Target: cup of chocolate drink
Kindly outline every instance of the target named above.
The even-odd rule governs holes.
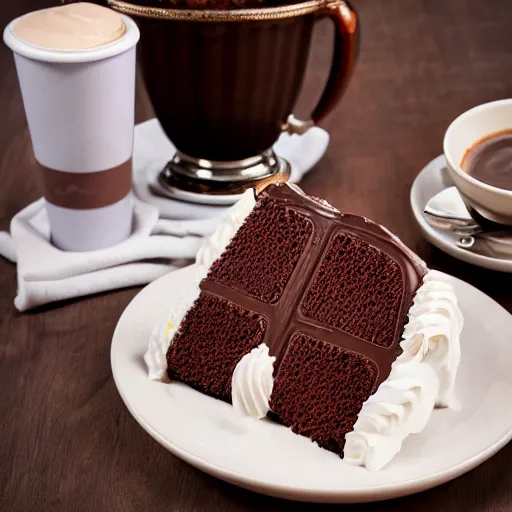
[[[4,30],[4,40],[13,52],[35,157],[40,169],[39,176],[50,225],[52,243],[60,249],[70,251],[91,251],[111,246],[127,238],[132,230],[132,200],[131,195],[136,47],[140,31],[130,18],[105,7],[89,3],[75,3],[30,13],[12,21]]]
[[[450,176],[466,203],[485,224],[485,219],[501,224],[512,226],[512,99],[504,99],[480,105],[469,110],[462,114],[451,123],[444,137],[444,151]]]
[[[293,3],[281,3],[276,0],[108,0],[109,5],[115,10],[134,17],[141,32],[139,57],[148,92],[157,116],[165,132],[178,151],[161,176],[162,181],[182,189],[209,194],[228,194],[239,192],[278,171],[283,162],[273,153],[272,146],[283,131],[302,134],[324,118],[333,108],[342,95],[353,69],[357,55],[358,39],[358,18],[349,3],[343,0],[315,0]],[[301,122],[292,115],[304,77],[315,21],[324,17],[332,18],[335,28],[331,69],[323,92],[309,119]]]

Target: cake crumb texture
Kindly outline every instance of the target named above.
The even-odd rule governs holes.
[[[212,281],[222,284],[240,292],[269,304],[278,302],[312,234],[312,223],[305,216],[282,205],[278,204],[273,200],[267,198],[260,201],[231,242],[224,253],[212,266],[208,278]]]
[[[290,342],[287,351],[282,361],[278,375],[275,381],[270,403],[271,410],[280,422],[289,427],[296,433],[310,438],[320,446],[343,456],[345,434],[352,429],[363,403],[372,393],[378,374],[378,370],[374,362],[363,356],[300,333],[294,333]]]
[[[243,356],[262,343],[267,324],[265,317],[246,310],[227,301],[202,292],[183,320],[167,353],[168,373],[170,378],[182,381],[204,393],[231,402],[231,377],[236,365]]]
[[[330,327],[335,328],[374,344],[385,347],[392,345],[395,340],[395,332],[400,313],[404,290],[404,285],[400,266],[387,254],[373,247],[360,238],[341,232],[334,236],[326,250],[321,266],[308,291],[301,306],[302,314]]]

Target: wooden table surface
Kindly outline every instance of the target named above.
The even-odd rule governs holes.
[[[250,493],[205,475],[171,455],[148,436],[128,413],[116,390],[111,374],[109,355],[111,337],[119,315],[139,290],[133,288],[45,307],[22,315],[12,306],[16,288],[15,266],[0,258],[0,511],[156,511],[326,510],[331,508],[287,502]],[[473,284],[512,311],[512,276],[488,271],[459,262],[429,245],[421,236],[409,208],[409,191],[416,174],[429,160],[440,154],[443,134],[451,120],[466,109],[480,103],[512,96],[512,1],[448,0],[354,0],[363,28],[359,64],[345,99],[323,125],[331,133],[331,143],[324,159],[301,183],[306,192],[322,197],[341,209],[366,215],[392,229],[433,268],[444,270]],[[0,229],[8,229],[11,216],[39,196],[35,178],[36,170],[12,57],[5,47],[0,48],[0,109],[3,119],[0,128]],[[421,494],[383,503],[338,507],[342,510],[445,511],[512,511],[512,444],[466,476]],[[331,28],[324,22],[317,29],[300,111],[304,113],[322,86],[329,57]],[[50,0],[24,0],[1,3],[0,26],[24,12],[52,4]],[[142,121],[152,114],[140,82],[137,95],[137,118]]]

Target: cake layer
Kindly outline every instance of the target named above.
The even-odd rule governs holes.
[[[404,287],[400,266],[387,254],[373,247],[366,242],[347,233],[341,232],[333,236],[322,259],[320,267],[300,307],[302,314],[323,324],[340,330],[369,342],[386,347],[390,346],[396,338],[396,328],[400,313]]]
[[[234,238],[222,256],[213,265],[208,276],[209,280],[221,284],[266,303],[273,304],[278,302],[307,244],[312,232],[312,225],[306,216],[289,209],[284,205],[278,204],[267,198],[260,201],[246,220],[242,229]]]
[[[378,373],[378,369],[374,362],[363,356],[300,333],[295,333],[291,338],[274,384],[270,405],[271,410],[279,421],[290,427],[294,432],[308,437],[324,448],[342,455],[345,442],[345,434],[352,429],[362,405],[374,389]]]
[[[267,324],[266,319],[262,316],[235,305],[228,301],[202,293],[182,321],[167,353],[168,371],[169,378],[183,381],[206,394],[228,401],[231,396],[231,377],[235,367],[239,360],[262,342]]]

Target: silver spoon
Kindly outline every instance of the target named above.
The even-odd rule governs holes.
[[[456,187],[450,187],[437,194],[429,200],[424,209],[424,217],[431,226],[440,230],[454,233],[461,236],[457,238],[456,245],[461,248],[466,249],[472,248],[475,244],[475,235],[483,232],[483,228],[473,218],[469,212]]]
[[[424,209],[424,217],[429,224],[437,229],[458,235],[455,243],[457,247],[468,250],[474,248],[478,239],[485,239],[491,252],[510,257],[512,256],[512,233],[499,224],[493,223],[482,218],[474,211],[470,212],[466,206],[456,187],[449,187],[430,199]]]

